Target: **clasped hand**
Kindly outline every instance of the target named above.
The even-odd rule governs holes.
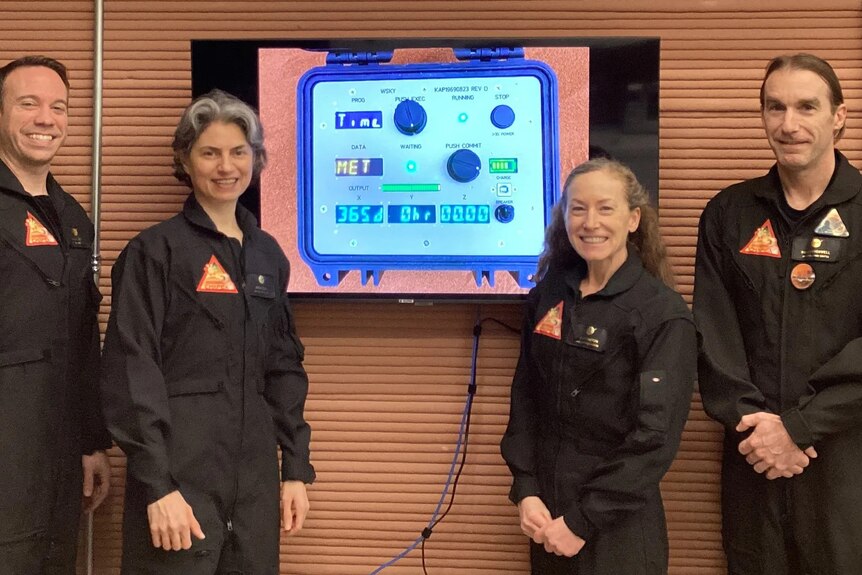
[[[780,477],[789,478],[802,473],[809,464],[811,459],[817,457],[817,451],[811,446],[803,451],[795,444],[784,426],[780,416],[765,411],[743,416],[736,428],[739,433],[752,429],[751,434],[739,444],[738,449],[757,473],[766,474],[767,479],[773,480]]]
[[[546,551],[561,556],[572,557],[578,554],[585,545],[585,541],[573,533],[564,522],[563,517],[552,518],[549,511],[539,497],[530,496],[525,498],[518,504],[520,519],[520,524],[522,532],[538,544],[543,545]]]

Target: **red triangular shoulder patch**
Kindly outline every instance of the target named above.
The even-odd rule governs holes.
[[[551,308],[539,322],[534,329],[534,333],[545,335],[560,340],[562,333],[563,301],[560,301],[555,307]]]
[[[25,245],[29,247],[36,246],[56,246],[58,243],[52,234],[48,230],[33,214],[28,211],[25,223],[26,232],[25,241]]]
[[[214,255],[212,255],[209,261],[204,267],[203,275],[197,287],[197,292],[220,293],[238,293],[235,285],[226,271]]]
[[[767,219],[761,226],[756,229],[752,237],[749,241],[739,252],[743,254],[766,256],[780,259],[781,255],[778,242],[769,219]]]

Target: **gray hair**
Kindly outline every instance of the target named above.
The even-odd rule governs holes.
[[[250,106],[234,96],[223,91],[216,89],[195,99],[184,111],[175,131],[172,147],[173,153],[174,177],[191,188],[192,183],[183,163],[188,157],[194,144],[206,128],[214,122],[229,123],[237,125],[243,132],[253,152],[253,177],[257,177],[265,166],[267,161],[267,155],[263,140],[263,129],[256,111]]]

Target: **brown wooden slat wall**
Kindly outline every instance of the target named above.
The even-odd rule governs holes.
[[[103,202],[103,319],[110,301],[110,265],[132,234],[176,212],[187,191],[170,177],[169,145],[173,127],[190,94],[189,39],[445,36],[468,37],[624,35],[660,36],[662,42],[661,97],[660,203],[662,223],[684,294],[690,299],[697,218],[706,200],[727,183],[759,174],[772,162],[758,119],[756,98],[763,65],[776,53],[807,50],[830,59],[842,79],[850,110],[849,133],[840,146],[854,164],[862,166],[862,133],[858,130],[862,96],[862,11],[857,0],[787,0],[692,2],[688,0],[480,0],[232,1],[201,2],[105,0],[105,64]],[[312,511],[303,534],[283,544],[283,574],[367,574],[415,539],[433,511],[449,466],[469,376],[472,323],[479,314],[519,324],[518,306],[461,304],[419,308],[377,303],[299,304],[296,308],[312,383],[307,415],[313,426],[313,455],[320,479],[311,489]],[[527,573],[526,543],[518,531],[515,509],[504,499],[509,481],[496,447],[506,419],[509,386],[518,342],[504,330],[488,325],[480,345],[478,385],[468,459],[452,512],[425,545],[429,574]],[[70,135],[54,170],[66,188],[89,207],[93,5],[83,1],[1,1],[3,29],[2,62],[25,53],[45,53],[62,59],[70,68],[73,83]],[[672,575],[716,575],[723,572],[718,529],[718,444],[721,432],[703,413],[696,397],[679,456],[663,483],[671,542]],[[123,458],[115,451],[115,490],[96,518],[96,574],[118,574]],[[384,572],[420,573],[418,551]]]

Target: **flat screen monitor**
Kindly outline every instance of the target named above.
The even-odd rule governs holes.
[[[241,201],[256,214],[262,227],[277,239],[291,262],[290,292],[294,298],[320,297],[386,299],[401,301],[509,301],[522,299],[534,283],[534,273],[560,183],[574,166],[599,154],[628,163],[655,199],[658,181],[658,38],[508,39],[504,40],[222,41],[193,41],[192,78],[195,97],[217,87],[238,96],[260,110],[269,164]]]

